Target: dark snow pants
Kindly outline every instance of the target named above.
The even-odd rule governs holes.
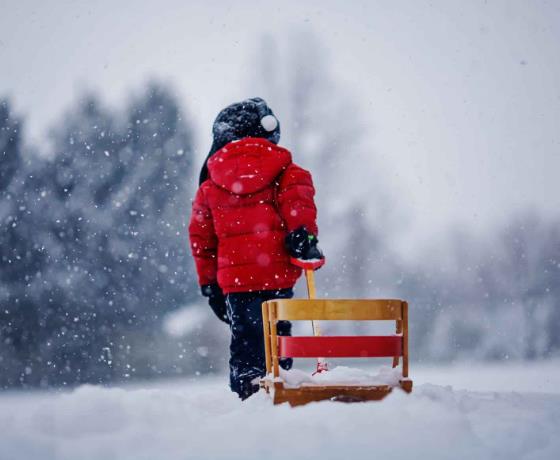
[[[262,316],[262,303],[268,300],[293,297],[293,289],[282,289],[278,290],[246,292],[240,293],[231,293],[226,295],[227,314],[230,321],[231,336],[230,353],[230,389],[237,393],[241,399],[246,399],[259,389],[258,383],[251,383],[256,378],[263,377],[266,373]],[[291,323],[287,321],[278,321],[278,335],[288,336],[291,332]],[[292,359],[282,359],[279,364],[285,369],[290,369],[292,365]]]

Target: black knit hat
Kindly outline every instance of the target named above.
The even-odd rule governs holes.
[[[232,104],[221,111],[214,122],[213,127],[213,143],[200,173],[199,184],[202,184],[208,177],[207,160],[216,152],[230,142],[247,137],[261,137],[277,144],[280,138],[280,125],[270,108],[262,98],[252,98],[236,103]]]

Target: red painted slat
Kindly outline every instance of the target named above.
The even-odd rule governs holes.
[[[278,353],[280,357],[304,358],[321,357],[387,357],[402,356],[402,345],[403,341],[402,336],[343,336],[295,337],[282,337],[278,336]]]

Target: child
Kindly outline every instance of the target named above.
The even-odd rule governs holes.
[[[261,98],[253,98],[229,106],[220,112],[213,125],[213,143],[200,175],[199,187],[194,201],[189,228],[191,247],[197,269],[202,295],[207,297],[211,308],[220,319],[230,325],[231,333],[230,358],[230,388],[244,400],[259,389],[257,382],[265,373],[264,345],[261,306],[264,301],[277,298],[292,298],[293,288],[302,270],[290,262],[290,257],[313,259],[323,257],[317,246],[316,208],[314,202],[314,189],[310,173],[293,163],[289,151],[277,145],[280,135],[280,126],[272,111]],[[278,322],[278,335],[290,335],[291,327],[290,322]],[[291,368],[291,359],[280,362],[284,369]]]

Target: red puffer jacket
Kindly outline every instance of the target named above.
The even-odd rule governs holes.
[[[195,197],[189,228],[191,247],[196,264],[200,285],[218,283],[225,293],[280,289],[293,287],[302,270],[291,264],[283,242],[287,233],[302,225],[317,236],[316,209],[313,198],[315,192],[310,173],[293,163],[289,151],[261,138],[245,138],[228,144],[213,155],[208,161],[209,179],[202,183]]]

